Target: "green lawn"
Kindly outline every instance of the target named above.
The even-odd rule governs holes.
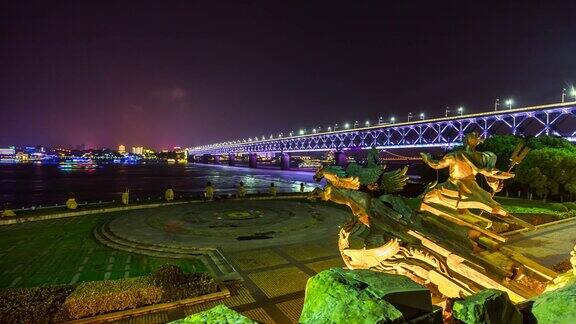
[[[62,284],[146,275],[162,264],[168,263],[178,265],[186,272],[207,271],[201,260],[166,259],[145,256],[137,254],[114,250],[100,244],[91,236],[93,228],[111,217],[120,216],[119,212],[110,214],[92,215],[0,226],[0,287],[27,287],[43,285]]]

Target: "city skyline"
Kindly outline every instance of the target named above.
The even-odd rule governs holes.
[[[576,30],[576,23],[570,18],[576,6],[570,2],[540,5],[500,3],[488,6],[465,4],[399,4],[389,5],[370,3],[342,5],[331,3],[302,4],[232,3],[224,5],[174,1],[162,6],[150,1],[137,3],[61,2],[48,5],[41,2],[25,1],[3,5],[1,31],[7,36],[0,44],[3,57],[0,67],[5,73],[1,76],[0,145],[59,145],[115,148],[120,144],[141,143],[156,149],[207,144],[233,139],[345,122],[375,120],[380,116],[403,116],[408,112],[442,116],[446,107],[465,106],[469,112],[488,111],[496,99],[514,98],[516,105],[559,102],[563,88],[569,88],[576,77],[575,46],[570,37]]]

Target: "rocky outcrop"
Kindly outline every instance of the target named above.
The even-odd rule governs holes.
[[[230,309],[224,305],[218,305],[208,310],[198,313],[194,314],[182,319],[171,322],[169,323],[173,324],[203,323],[239,324],[255,324],[258,323]]]
[[[571,282],[571,283],[559,289],[544,293],[532,299],[533,303],[530,312],[532,317],[529,322],[545,323],[570,324],[576,323],[576,282]]]
[[[429,290],[417,284],[406,277],[367,270],[344,270],[337,267],[323,271],[308,280],[304,305],[299,323],[401,323],[412,320],[417,323],[426,319],[426,323],[442,323],[441,312],[431,304],[431,299]]]
[[[506,292],[492,289],[488,289],[467,297],[462,300],[455,301],[453,305],[452,313],[455,318],[465,323],[490,323],[494,324],[498,323],[517,324],[522,324],[522,315],[510,300]]]

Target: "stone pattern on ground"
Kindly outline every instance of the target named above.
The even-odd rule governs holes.
[[[506,292],[492,289],[488,289],[467,297],[462,300],[455,301],[453,308],[453,317],[465,323],[495,323],[518,324],[522,324],[522,315],[510,300]]]
[[[434,312],[429,290],[417,284],[406,277],[367,270],[345,270],[338,267],[323,271],[310,279],[307,284],[304,305],[299,323],[401,323]]]
[[[178,324],[184,324],[191,323],[198,324],[202,323],[239,324],[255,324],[258,323],[232,310],[224,305],[219,305],[210,309],[187,317],[183,319],[177,320],[169,323]]]

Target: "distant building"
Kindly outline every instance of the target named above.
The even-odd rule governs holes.
[[[133,154],[142,155],[144,154],[144,148],[142,147],[132,147],[132,152]]]
[[[122,154],[126,153],[126,149],[125,145],[119,145],[118,148],[118,153]]]

